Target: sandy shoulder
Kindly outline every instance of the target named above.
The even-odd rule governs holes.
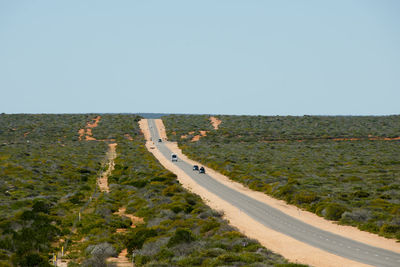
[[[146,145],[147,149],[158,159],[163,166],[177,175],[179,181],[185,188],[201,197],[207,205],[216,210],[222,210],[224,213],[224,218],[228,220],[231,225],[239,229],[242,233],[251,238],[258,240],[262,245],[271,250],[278,253],[293,262],[308,264],[316,266],[370,266],[346,259],[333,254],[328,253],[320,249],[316,248],[273,230],[268,228],[256,221],[246,214],[241,212],[239,209],[206,190],[195,182],[184,172],[169,160],[163,156],[157,148],[154,148],[154,144],[150,139],[150,135],[147,120],[142,119],[139,124],[147,140]],[[165,142],[169,148],[176,152],[181,159],[192,163],[196,163],[188,159],[181,153],[176,144]],[[230,181],[225,181],[221,176],[217,178],[225,184]],[[214,175],[209,168],[207,168],[208,174]],[[236,185],[230,185],[236,189]]]

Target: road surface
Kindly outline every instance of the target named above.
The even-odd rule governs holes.
[[[240,209],[240,210],[267,227],[296,239],[302,242],[326,251],[333,254],[355,261],[375,266],[400,267],[400,254],[380,248],[375,247],[352,240],[320,229],[305,223],[285,214],[280,211],[224,185],[206,174],[200,174],[192,169],[192,165],[179,159],[175,164],[194,180],[198,184],[219,197]],[[162,142],[157,142],[160,137],[154,120],[150,119],[148,121],[151,137],[155,145],[158,149],[167,159],[171,158],[171,150]]]

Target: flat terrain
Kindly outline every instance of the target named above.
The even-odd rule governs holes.
[[[356,261],[377,266],[396,266],[400,261],[400,254],[361,243],[317,228],[296,219],[283,213],[276,209],[227,186],[217,181],[208,175],[200,174],[192,171],[192,164],[181,160],[174,164],[188,175],[200,186],[236,207],[242,212],[269,228],[294,238],[295,239],[334,254]],[[161,142],[163,143],[156,142],[156,147],[166,159],[170,157],[171,152],[169,143]],[[149,123],[153,140],[158,140],[159,136],[159,132],[156,125],[153,120],[149,120]],[[328,257],[317,251],[311,251],[312,254],[306,259],[309,264],[313,259],[321,257]],[[332,259],[326,258],[326,261],[321,260],[317,265],[326,266],[330,266],[329,263],[332,263]],[[287,244],[286,249],[293,250],[296,245],[292,244]],[[337,261],[332,266],[338,265],[341,259],[333,259]],[[303,254],[310,253],[310,251],[303,250]],[[341,263],[349,266],[353,263]],[[253,224],[250,220],[246,224]],[[389,242],[387,247],[391,249]],[[236,211],[236,216],[240,216]]]
[[[230,116],[217,116],[221,121],[218,131],[214,129],[209,121],[209,116],[170,115],[163,118],[169,139],[178,142],[180,147],[189,157],[217,170],[223,174],[251,189],[262,192],[319,215],[329,220],[337,221],[341,224],[355,226],[362,230],[400,240],[400,140],[400,116],[370,117],[333,117],[311,116],[296,117]],[[191,142],[191,138],[203,130],[207,130],[207,135],[195,142]]]
[[[146,148],[144,137],[138,126],[139,117],[135,115],[105,114],[63,115],[12,115],[0,114],[0,228],[0,266],[50,266],[56,254],[60,266],[103,266],[108,262],[114,262],[122,266],[134,261],[135,266],[219,266],[223,265],[248,266],[286,266],[288,260],[264,247],[257,241],[247,237],[228,224],[220,212],[211,209],[197,196],[184,189],[177,180],[175,175],[163,168]]]

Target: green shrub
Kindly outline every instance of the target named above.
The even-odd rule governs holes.
[[[347,210],[345,207],[339,204],[335,203],[331,203],[327,205],[321,213],[323,214],[326,219],[333,220],[339,220],[344,212]]]
[[[400,225],[393,225],[385,224],[380,228],[380,232],[383,234],[395,234],[399,232],[400,232]]]
[[[354,192],[353,195],[354,197],[361,198],[365,198],[369,196],[370,194],[367,192],[359,190],[359,191]]]
[[[127,246],[129,253],[131,253],[135,249],[141,249],[145,241],[150,238],[158,235],[156,230],[151,228],[139,227],[138,227],[134,229],[134,231],[127,236],[126,246]]]
[[[170,239],[168,243],[168,246],[171,247],[178,244],[183,243],[189,243],[195,240],[195,238],[192,233],[189,229],[179,228],[177,229],[176,229],[175,233]]]
[[[214,219],[210,219],[212,220],[208,220],[201,226],[200,231],[200,233],[204,233],[216,228],[220,227],[220,223]]]
[[[19,264],[21,266],[31,267],[35,267],[40,266],[38,267],[43,267],[52,266],[48,263],[47,259],[40,255],[36,253],[31,253],[24,256],[24,257],[20,259]]]
[[[175,184],[170,186],[169,186],[162,191],[162,194],[165,196],[172,196],[177,193],[181,192],[181,189],[179,185]]]
[[[296,194],[295,193],[294,202],[297,204],[309,204],[317,200],[318,198],[316,194],[317,193],[311,192],[306,192],[302,191],[304,192],[300,192]]]
[[[191,266],[200,266],[203,262],[204,259],[201,257],[196,257],[190,256],[179,260],[176,264],[179,266],[184,266],[182,267]]]

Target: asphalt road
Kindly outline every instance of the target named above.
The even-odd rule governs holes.
[[[383,266],[400,267],[400,254],[372,246],[337,235],[331,233],[312,226],[285,214],[280,211],[226,186],[220,183],[206,174],[200,174],[192,169],[192,165],[179,159],[175,164],[201,186],[238,208],[243,212],[267,227],[315,247],[319,248],[333,254],[362,263],[377,266]],[[152,139],[159,150],[167,159],[171,158],[171,151],[167,148],[163,142],[158,142],[159,136],[154,120],[148,119]]]

